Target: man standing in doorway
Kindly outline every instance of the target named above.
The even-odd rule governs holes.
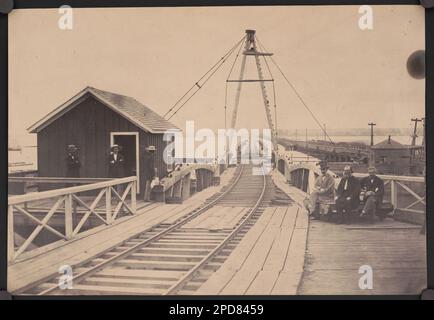
[[[124,166],[124,158],[122,154],[120,152],[120,146],[116,144],[115,144],[111,147],[111,151],[109,156],[108,165],[108,174],[109,178],[111,178],[115,179],[125,177]],[[121,197],[122,195],[123,187],[124,186],[119,184],[115,186],[116,191]]]
[[[125,176],[124,171],[124,158],[122,154],[120,153],[120,149],[119,145],[116,144],[111,147],[111,151],[109,156],[108,173],[109,177],[112,178],[121,178]]]
[[[344,223],[351,224],[351,211],[355,209],[359,205],[360,201],[359,197],[360,191],[360,186],[358,180],[352,175],[353,171],[351,167],[347,165],[344,168],[343,177],[340,182],[337,189],[336,206],[337,213],[340,220],[339,223]]]
[[[78,149],[76,145],[72,144],[71,144],[69,145],[68,146],[68,151],[66,159],[66,167],[67,165],[66,175],[67,177],[76,178],[80,177],[80,167],[81,165],[80,160],[78,154]]]
[[[145,184],[144,201],[148,202],[150,201],[151,191],[151,183],[152,181],[157,175],[155,167],[155,158],[154,160],[156,150],[155,146],[149,146],[145,148],[144,160],[145,168]]]

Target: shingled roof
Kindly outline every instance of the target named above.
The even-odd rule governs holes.
[[[374,149],[405,149],[409,147],[394,140],[389,137],[381,142],[380,142],[370,148]]]
[[[44,128],[77,105],[77,100],[84,98],[89,94],[105,105],[142,129],[148,132],[156,134],[159,133],[163,133],[168,130],[180,130],[180,129],[149,108],[138,101],[134,98],[90,87],[87,87],[66,102],[48,114],[43,118],[27,129],[30,133],[36,133]]]

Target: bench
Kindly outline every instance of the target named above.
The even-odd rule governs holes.
[[[320,200],[319,205],[319,213],[320,217],[323,216],[332,216],[337,214],[336,205],[335,200]],[[380,213],[380,215],[385,216],[394,210],[393,205],[389,202],[383,200],[383,201],[377,209],[377,214]],[[359,216],[363,208],[365,203],[363,199],[363,192],[360,196],[360,201],[358,207],[351,212],[350,215],[355,215]]]

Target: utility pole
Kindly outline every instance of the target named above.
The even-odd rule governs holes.
[[[326,141],[326,124],[324,123],[323,127],[324,125],[324,141]]]
[[[370,146],[373,146],[374,144],[374,132],[373,127],[377,124],[372,122],[367,124],[370,126],[371,126],[371,137]]]
[[[308,130],[306,127],[305,136],[305,146],[307,150],[308,140]]]
[[[417,131],[417,123],[423,121],[422,119],[416,118],[412,118],[411,121],[414,122],[415,122],[414,129],[414,131],[412,139],[412,144],[410,145],[414,146],[416,145]]]

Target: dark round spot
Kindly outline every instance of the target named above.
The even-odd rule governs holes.
[[[411,77],[415,78],[416,79],[424,79],[425,77],[425,51],[423,50],[417,50],[410,55],[407,61],[407,70]]]
[[[13,8],[14,4],[13,0],[4,0],[0,2],[0,13],[7,14],[11,12]]]

